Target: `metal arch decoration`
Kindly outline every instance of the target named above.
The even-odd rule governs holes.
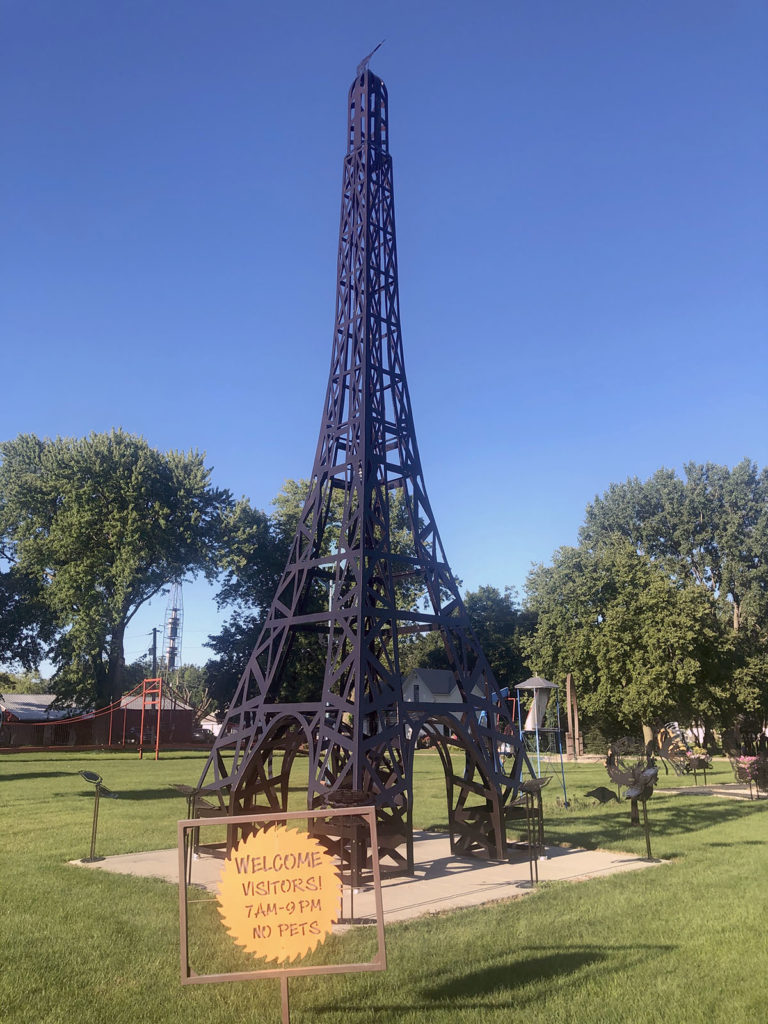
[[[380,857],[389,856],[399,870],[413,871],[413,755],[424,722],[443,722],[453,738],[442,743],[453,850],[501,858],[506,854],[505,809],[518,793],[525,754],[517,730],[470,622],[444,552],[424,482],[404,365],[400,320],[392,164],[388,143],[388,100],[385,84],[363,64],[349,91],[347,153],[344,160],[335,321],[330,372],[310,486],[282,578],[198,787],[203,797],[218,796],[219,805],[233,815],[287,808],[287,778],[300,742],[306,742],[309,762],[308,809],[358,801],[376,806]],[[440,632],[456,681],[461,703],[420,704],[404,701],[399,654],[401,638],[426,631]],[[326,658],[321,702],[281,703],[281,687],[298,635],[320,642]],[[339,541],[329,547],[326,536],[333,495],[341,493]],[[396,542],[392,534],[393,517],[407,524],[408,543]],[[416,587],[423,598],[417,603],[403,595],[405,586]],[[282,753],[281,771],[272,773],[272,757]],[[460,768],[455,767],[448,748],[459,750]]]

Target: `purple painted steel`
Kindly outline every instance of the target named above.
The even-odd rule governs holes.
[[[286,807],[289,774],[300,748],[309,752],[308,808],[323,806],[347,791],[362,793],[377,809],[380,856],[390,856],[399,868],[412,872],[412,769],[414,748],[421,729],[447,731],[440,748],[457,748],[463,763],[457,772],[449,752],[444,759],[453,850],[503,858],[506,852],[505,806],[518,794],[524,754],[514,724],[471,625],[446,558],[424,483],[404,365],[400,323],[392,164],[388,149],[388,103],[385,83],[364,66],[349,92],[347,149],[343,175],[335,326],[330,373],[310,486],[287,563],[262,630],[199,784],[203,794],[215,793],[231,815]],[[398,645],[403,635],[429,631],[440,632],[461,695],[459,704],[404,703]],[[322,701],[309,704],[280,703],[280,687],[292,642],[298,633],[317,636],[326,651]],[[342,493],[338,540],[329,548],[325,535],[335,491]],[[273,777],[270,758],[279,750],[283,755],[281,771]]]

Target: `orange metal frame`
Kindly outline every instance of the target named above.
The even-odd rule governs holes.
[[[157,714],[155,745],[155,760],[159,760],[160,726],[162,699],[162,690],[163,682],[162,678],[143,679],[142,688],[142,709],[139,742],[139,759],[143,758],[144,729],[146,709],[152,711],[156,710]]]

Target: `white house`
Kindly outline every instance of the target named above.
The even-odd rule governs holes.
[[[418,668],[411,672],[409,676],[403,681],[403,697],[406,702],[431,703],[454,703],[458,705],[463,704],[454,674],[449,670]],[[483,691],[476,685],[472,691],[476,696],[481,696]]]

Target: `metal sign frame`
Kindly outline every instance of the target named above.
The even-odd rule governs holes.
[[[345,808],[330,808],[269,814],[256,814],[185,819],[178,822],[180,946],[181,981],[182,985],[254,980],[276,977],[283,979],[295,976],[381,971],[386,969],[386,957],[380,871],[377,847],[375,806]],[[217,826],[269,826],[296,820],[333,819],[342,817],[363,819],[369,831],[369,851],[376,909],[377,953],[369,962],[274,968],[216,974],[199,974],[191,969],[189,963],[188,921],[189,855],[192,848],[192,832],[199,829]]]

